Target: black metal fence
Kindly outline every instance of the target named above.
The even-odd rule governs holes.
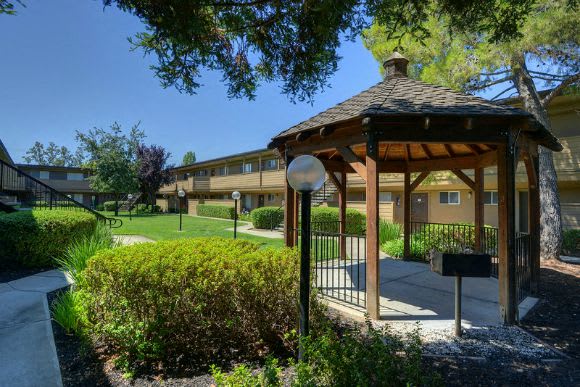
[[[448,252],[448,253],[461,252],[468,250],[475,251],[475,226],[470,224],[451,224],[437,223],[411,222],[411,236],[410,241],[411,257],[428,262],[430,258],[431,251]],[[498,273],[498,229],[493,227],[485,226],[482,231],[481,252],[488,254],[492,257],[492,276],[497,277]]]
[[[100,221],[107,224],[111,227],[120,227],[123,222],[119,219],[106,217],[81,203],[38,180],[13,166],[6,163],[0,159],[0,196],[13,198],[21,208],[56,210],[82,211],[91,213]]]
[[[515,256],[516,260],[515,265],[516,289],[516,298],[518,303],[524,300],[531,292],[531,288],[532,266],[530,250],[530,235],[526,233],[517,233],[515,248],[516,252]]]

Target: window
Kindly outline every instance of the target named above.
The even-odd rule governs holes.
[[[485,191],[484,194],[484,204],[489,205],[497,205],[498,203],[498,192],[496,191]]]
[[[77,181],[81,181],[84,180],[84,176],[83,173],[67,173],[67,180]]]
[[[193,172],[193,175],[199,177],[207,176],[207,170],[198,170]]]
[[[226,176],[227,174],[227,167],[223,166],[225,167],[220,167],[219,170],[219,176]]]
[[[267,199],[270,203],[271,202],[275,201],[275,194],[268,194]]]
[[[379,195],[379,201],[382,202],[392,202],[392,193],[390,192],[380,192]]]
[[[460,204],[460,193],[457,191],[443,191],[445,192],[440,192],[440,196],[439,200],[440,204],[449,204],[456,205]]]
[[[40,171],[39,174],[39,178],[42,179],[48,179],[50,178],[50,174],[49,171]]]
[[[252,164],[250,163],[246,163],[245,165],[244,163],[243,169],[244,173],[251,173],[252,171]]]
[[[264,162],[264,170],[272,170],[277,169],[277,160],[275,159],[269,159]]]

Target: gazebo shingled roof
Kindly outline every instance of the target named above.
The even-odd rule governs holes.
[[[509,118],[520,118],[529,120],[529,131],[536,132],[533,136],[544,145],[553,150],[558,151],[562,149],[558,141],[551,133],[535,120],[530,113],[520,109],[504,105],[498,105],[482,98],[457,92],[449,88],[411,79],[406,76],[406,65],[408,60],[396,53],[384,63],[388,73],[384,80],[364,91],[288,129],[283,131],[273,138],[270,147],[275,147],[289,137],[300,133],[313,131],[329,125],[338,125],[354,119],[361,119],[367,117],[431,117],[444,116],[449,117],[490,118],[494,117]],[[388,63],[392,63],[390,71]]]

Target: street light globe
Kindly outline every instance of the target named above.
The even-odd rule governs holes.
[[[236,191],[235,190],[232,194],[232,199],[237,200],[238,200],[242,197],[241,196],[240,192]]]
[[[184,190],[182,189],[181,188],[178,192],[178,196],[182,198],[185,197],[186,194]]]
[[[312,192],[321,189],[326,179],[326,172],[322,162],[315,157],[308,155],[303,155],[294,159],[289,165],[287,171],[287,178],[290,185],[298,192]]]
[[[129,200],[133,199],[133,195],[132,194],[128,194],[128,196],[127,196]]]

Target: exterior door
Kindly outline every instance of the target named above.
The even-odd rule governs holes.
[[[519,191],[519,231],[526,233],[528,232],[528,191]]]
[[[258,207],[263,207],[264,205],[264,195],[259,195],[258,198]]]
[[[424,223],[428,222],[428,193],[411,193],[411,222],[424,222]]]

